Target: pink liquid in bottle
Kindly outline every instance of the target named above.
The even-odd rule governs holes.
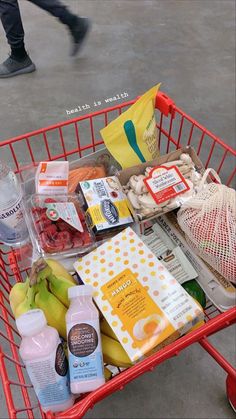
[[[93,287],[87,285],[82,285],[69,288],[68,295],[71,302],[66,315],[69,360],[70,380],[71,393],[78,394],[92,391],[101,386],[105,382],[104,375],[104,369],[102,352],[99,319],[99,313],[92,300]]]
[[[68,364],[59,335],[56,329],[47,325],[45,316],[42,310],[36,309],[27,312],[16,319],[16,324],[22,339],[19,351],[28,373],[39,401],[44,412],[48,411],[57,412],[65,410],[71,407],[74,403],[74,396],[70,393],[69,383]]]

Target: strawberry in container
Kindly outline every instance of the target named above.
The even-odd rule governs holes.
[[[56,195],[50,198],[46,195],[34,194],[28,201],[27,205],[28,217],[30,218],[31,232],[33,236],[33,240],[42,256],[51,255],[64,254],[70,256],[78,254],[83,254],[89,251],[93,248],[95,242],[93,233],[87,225],[84,212],[82,208],[77,194],[65,195]]]

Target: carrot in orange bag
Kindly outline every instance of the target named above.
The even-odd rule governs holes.
[[[106,173],[105,169],[103,165],[99,166],[94,166],[96,167],[90,166],[83,166],[76,169],[70,170],[69,174],[68,185],[68,192],[71,193],[75,192],[79,182],[86,180],[90,180],[105,177]]]

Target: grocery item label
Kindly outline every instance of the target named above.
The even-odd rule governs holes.
[[[133,219],[129,210],[126,197],[118,180],[115,176],[81,182],[80,185],[86,204],[87,213],[90,221],[91,227],[95,227],[98,232],[115,226],[131,223]]]
[[[135,277],[134,273],[129,269],[125,269],[111,280],[101,287],[102,291],[104,295],[103,299],[108,300],[112,307],[114,315],[118,316],[127,331],[132,337],[136,347],[142,351],[145,347],[143,354],[149,350],[155,345],[166,338],[175,331],[173,326],[160,308],[158,307],[142,285]]]
[[[51,161],[49,162],[40,162],[37,170],[35,179],[36,189],[36,193],[45,194],[67,194],[68,192],[69,161]]]
[[[158,223],[154,223],[152,227],[147,228],[141,236],[144,242],[153,252],[158,258],[166,267],[168,270],[179,283],[182,284],[187,281],[197,278],[198,274],[197,273],[181,249],[177,246],[171,240],[166,233],[165,233]]]
[[[63,403],[69,400],[71,396],[69,385],[68,366],[68,362],[63,349],[62,344],[59,339],[57,347],[49,356],[33,361],[25,361],[26,368],[29,376],[34,387],[34,389],[39,400],[42,405],[49,408],[54,405]]]
[[[160,235],[155,232],[152,226],[145,229],[144,230],[140,236],[143,241],[158,258],[160,256],[169,250],[171,248],[172,243],[168,244]],[[163,231],[163,235],[165,234]]]
[[[73,202],[62,202],[58,203],[46,203],[47,210],[46,214],[49,219],[53,221],[58,221],[56,220],[61,219],[76,229],[80,232],[84,231],[82,224],[80,220],[74,204]]]
[[[22,210],[22,201],[21,196],[11,207],[4,210],[0,210],[0,242],[4,242],[8,244],[14,244],[18,241],[20,242],[25,240],[28,235],[28,230],[24,218]]]
[[[160,256],[159,259],[165,265],[168,270],[180,284],[182,284],[190,280],[197,278],[197,274],[186,257],[182,251],[179,247],[176,247],[176,248],[170,251],[168,251]]]
[[[130,212],[127,205],[127,200],[117,201],[116,200],[115,204],[108,200],[103,200],[100,204],[89,208],[88,212],[92,220],[92,225],[100,229],[107,228],[108,225],[111,226],[119,224],[122,224],[122,220],[126,221],[126,219],[130,218]]]
[[[92,321],[87,321],[83,323],[71,322],[67,324],[67,333],[69,357],[70,381],[73,382],[94,380],[98,378],[103,378],[104,374],[104,370],[102,354],[100,337],[97,331],[100,330],[99,320],[94,320]]]
[[[176,196],[189,190],[190,189],[185,179],[176,166],[168,167],[163,165],[153,168],[146,179],[144,179],[144,184],[145,182],[147,188],[151,194],[153,198],[158,204],[166,201]]]

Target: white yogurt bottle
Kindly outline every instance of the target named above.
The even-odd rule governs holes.
[[[47,325],[46,319],[43,310],[35,309],[27,312],[16,319],[16,324],[22,339],[19,351],[40,403],[43,411],[48,411],[57,412],[65,410],[71,407],[74,403],[74,396],[70,393],[69,383],[68,364],[60,338],[56,329]]]
[[[103,359],[102,353],[101,342],[99,318],[99,313],[92,300],[93,287],[87,285],[81,285],[68,288],[68,296],[71,301],[70,306],[66,314],[67,332],[69,359],[70,383],[71,393],[78,394],[92,391],[105,383]]]

